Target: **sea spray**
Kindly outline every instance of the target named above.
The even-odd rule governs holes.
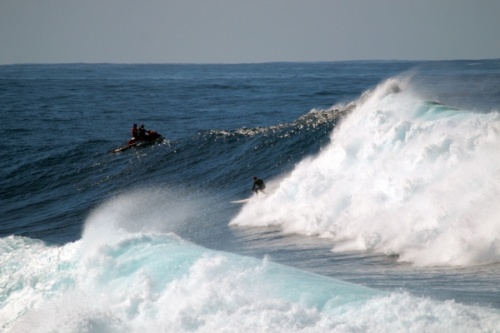
[[[332,238],[335,242],[334,251],[355,250],[372,251],[399,256],[400,260],[420,265],[473,265],[500,262],[500,226],[496,201],[500,193],[500,157],[497,153],[500,148],[500,116],[499,112],[479,113],[457,109],[422,99],[413,90],[409,78],[392,78],[366,93],[355,103],[356,107],[332,133],[331,144],[316,156],[305,159],[289,174],[274,182],[276,189],[266,198],[247,204],[230,224],[254,226],[279,225],[284,232]]]

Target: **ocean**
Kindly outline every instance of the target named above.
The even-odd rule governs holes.
[[[0,163],[0,332],[371,332],[500,332],[500,95],[500,60],[468,61],[378,61],[241,64],[61,64],[0,66],[1,159]],[[127,145],[134,122],[163,135],[159,142],[114,153],[113,149]],[[265,193],[252,195],[252,177],[261,177],[266,183]],[[231,202],[249,198],[245,204]]]

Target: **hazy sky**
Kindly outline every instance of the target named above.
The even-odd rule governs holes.
[[[388,60],[398,59],[419,60],[500,58],[500,0],[0,0],[0,64],[33,63],[109,62],[114,63],[234,63],[288,61]]]

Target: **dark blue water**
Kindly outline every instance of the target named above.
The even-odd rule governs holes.
[[[76,227],[72,236],[61,240],[66,241],[79,238],[82,221],[90,207],[120,189],[150,182],[194,186],[202,181],[201,188],[236,187],[234,174],[247,174],[267,172],[271,175],[275,165],[281,165],[315,152],[320,144],[306,144],[300,149],[289,149],[281,159],[253,145],[269,145],[269,135],[241,135],[235,132],[242,128],[257,129],[293,122],[313,108],[325,109],[339,101],[352,99],[383,78],[375,75],[377,66],[367,76],[359,63],[337,66],[325,64],[315,65],[316,72],[311,73],[309,64],[224,65],[90,65],[2,66],[2,127],[6,137],[2,169],[9,181],[2,185],[6,197],[19,206],[4,205],[11,229],[2,229],[2,234],[21,234],[58,242],[61,238],[58,232],[52,237],[53,224]],[[166,137],[169,144],[142,153],[156,154],[147,158],[130,160],[129,156],[109,156],[108,152],[128,140],[129,129],[134,122],[146,124]],[[206,171],[225,167],[228,157],[247,155],[236,168],[204,177]],[[321,123],[322,129],[312,142],[327,140],[332,125]],[[366,81],[364,86],[346,74],[349,68]],[[390,65],[395,72],[408,68],[408,64]],[[10,210],[22,207],[22,214],[11,216]],[[165,165],[157,166],[159,158],[165,158]],[[231,135],[217,134],[217,131],[229,131]],[[149,165],[156,167],[151,171],[143,172]],[[292,125],[283,130],[293,132]],[[213,158],[214,153],[223,155]]]
[[[8,332],[96,332],[141,331],[145,326],[154,331],[424,331],[498,331],[500,326],[498,274],[500,258],[500,222],[496,202],[500,191],[497,154],[500,142],[500,61],[285,63],[226,65],[136,65],[90,64],[0,66],[1,157],[0,162],[0,258],[1,262],[0,321]],[[133,122],[164,135],[162,142],[117,153],[111,151],[127,143]],[[249,197],[254,174],[268,181],[268,196],[242,206],[229,201]],[[62,311],[64,319],[52,319],[42,326],[43,318]],[[380,313],[377,324],[370,319],[374,310]],[[81,301],[69,306],[76,295]]]

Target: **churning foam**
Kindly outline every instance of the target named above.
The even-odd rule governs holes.
[[[406,293],[385,293],[261,260],[209,250],[185,241],[171,233],[159,231],[157,227],[132,228],[129,224],[136,217],[118,212],[117,206],[140,209],[142,204],[125,195],[104,205],[89,217],[82,240],[60,246],[48,246],[40,241],[14,236],[0,238],[0,331],[9,333],[32,332],[82,333],[135,332],[385,332],[393,331],[438,332],[499,332],[500,314],[495,310],[458,304],[453,302],[440,302],[419,298]]]
[[[400,260],[422,265],[470,265],[500,262],[500,206],[498,202],[500,190],[500,116],[498,112],[476,113],[422,100],[413,92],[408,80],[393,78],[363,95],[352,112],[331,134],[331,144],[316,156],[302,160],[291,173],[275,184],[276,189],[265,199],[253,201],[245,206],[230,224],[254,226],[278,225],[286,232],[332,238],[335,242],[334,251],[353,250],[367,250],[399,256]]]

